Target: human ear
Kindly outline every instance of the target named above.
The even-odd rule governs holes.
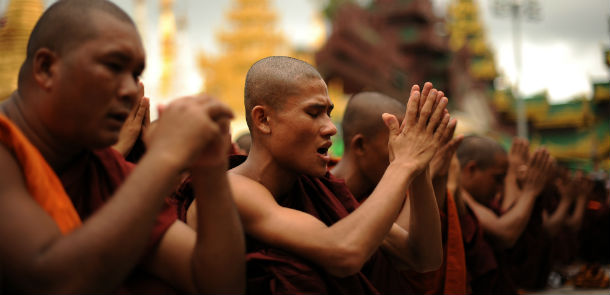
[[[360,157],[365,156],[366,152],[366,148],[365,146],[366,144],[364,136],[361,134],[355,134],[357,135],[353,136],[350,142],[350,148],[356,155]]]
[[[271,133],[271,129],[268,109],[264,106],[258,105],[252,109],[251,113],[252,123],[257,130],[264,134],[269,134]]]
[[[32,76],[34,80],[39,86],[45,90],[49,90],[53,85],[53,78],[59,73],[56,73],[57,67],[56,67],[58,59],[55,53],[47,48],[42,48],[37,50],[33,58],[31,67],[32,71]]]

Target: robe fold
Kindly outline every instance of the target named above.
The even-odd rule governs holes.
[[[339,278],[331,275],[318,266],[294,254],[268,245],[246,234],[247,256],[247,293],[252,294],[378,294],[377,290],[361,272],[344,278]],[[279,205],[308,213],[330,226],[357,208],[358,204],[343,182],[339,181],[328,173],[325,177],[318,178],[305,176],[300,176],[289,192],[276,198]],[[230,161],[233,167],[246,160],[246,156],[232,156]]]
[[[87,219],[103,206],[107,202],[133,169],[135,165],[126,161],[119,153],[111,148],[92,151],[87,151],[77,158],[61,173],[60,178],[78,213],[83,220]],[[162,293],[169,294],[176,293],[169,285],[145,271],[143,267],[167,229],[177,220],[177,209],[167,198],[164,206],[158,217],[149,239],[148,247],[138,266],[132,272],[117,292],[131,294],[139,293],[148,294],[157,294]]]
[[[542,213],[546,203],[550,202],[552,191],[546,190],[536,200],[527,225],[513,247],[509,249],[504,250],[506,255],[507,263],[506,267],[516,287],[529,290],[540,290],[546,287],[551,268],[551,258],[552,250],[551,237],[543,227]],[[500,198],[498,203],[492,204],[491,208],[500,216],[504,214],[509,210],[503,211],[500,206],[502,199]]]
[[[517,294],[517,291],[505,267],[506,263],[506,257],[500,252],[495,252],[488,240],[490,238],[485,236],[477,218],[470,208],[466,205],[466,213],[460,220],[462,229],[468,277],[472,294]]]
[[[63,234],[68,233],[81,225],[81,220],[70,199],[66,193],[61,182],[55,173],[37,149],[30,142],[20,130],[6,117],[0,115],[0,143],[4,145],[13,155],[17,161],[22,171],[25,183],[29,192],[38,204],[51,216],[58,226]]]

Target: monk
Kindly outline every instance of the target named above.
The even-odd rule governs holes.
[[[272,56],[258,61],[250,69],[246,77],[245,98],[246,119],[251,133],[252,145],[248,158],[241,158],[242,163],[230,171],[230,181],[247,237],[248,293],[273,293],[374,294],[378,292],[359,271],[384,242],[385,249],[406,265],[412,262],[408,253],[408,232],[395,226],[396,234],[393,240],[385,239],[401,210],[405,197],[405,190],[419,174],[424,172],[435,151],[435,142],[447,129],[450,116],[444,116],[446,102],[436,104],[436,93],[421,100],[419,91],[412,92],[402,124],[394,115],[384,113],[382,118],[389,131],[388,148],[390,162],[376,188],[362,205],[358,204],[344,183],[328,172],[330,137],[338,132],[329,117],[333,107],[324,80],[312,66],[302,61],[288,57]],[[442,253],[435,253],[431,266],[438,267]],[[189,211],[198,209],[192,206]]]
[[[385,293],[405,293],[409,292],[418,294],[427,293],[465,293],[466,279],[464,253],[456,210],[452,210],[452,221],[457,227],[457,241],[447,244],[447,228],[445,223],[442,246],[451,246],[452,250],[446,250],[445,254],[456,252],[452,248],[459,248],[456,254],[450,258],[455,265],[457,260],[461,261],[461,272],[449,272],[450,276],[445,276],[447,268],[436,271],[435,267],[425,268],[417,264],[426,257],[433,257],[441,249],[441,222],[430,171],[425,171],[413,182],[409,190],[409,196],[395,224],[408,231],[412,259],[409,265],[411,271],[391,280],[380,280],[376,274],[366,273],[377,287]],[[338,165],[332,169],[334,175],[345,180],[348,187],[358,201],[363,202],[373,190],[379,181],[389,162],[387,145],[388,134],[381,118],[382,113],[392,114],[402,120],[405,106],[396,99],[374,92],[364,92],[354,95],[349,101],[345,111],[342,123],[343,136],[345,145],[345,153]],[[450,123],[447,132],[438,144],[446,146],[444,153],[438,152],[433,159],[435,176],[445,175],[444,181],[437,181],[437,184],[446,186],[446,177],[450,160],[460,139],[449,142],[457,124],[454,118]],[[425,83],[422,95],[426,95],[432,91],[437,92],[437,100],[443,99],[443,92],[432,89],[432,83]],[[406,281],[409,290],[399,290],[398,280]],[[445,280],[450,285],[455,283],[459,287],[445,286]],[[418,91],[419,87],[415,86],[412,91]],[[375,270],[375,267],[370,267],[365,270]],[[455,208],[453,202],[451,208]]]
[[[538,149],[529,160],[522,187],[517,186],[516,175],[509,172],[507,177],[508,161],[507,155],[501,145],[488,138],[477,136],[467,136],[463,141],[457,151],[457,155],[460,162],[460,172],[461,194],[469,210],[473,212],[476,217],[476,221],[486,233],[486,246],[484,242],[481,246],[487,249],[490,245],[494,252],[496,266],[486,266],[487,271],[495,274],[482,274],[474,264],[468,272],[479,273],[472,278],[472,287],[474,293],[497,292],[512,293],[516,292],[516,287],[509,274],[509,267],[505,250],[513,247],[522,234],[530,218],[536,198],[545,185],[553,165],[548,152],[544,149]],[[502,191],[506,195],[518,194],[517,201],[509,211],[503,213],[491,210],[491,203],[495,196]],[[508,178],[504,187],[505,177]]]
[[[121,128],[138,97],[138,78],[144,68],[144,50],[133,21],[116,4],[103,0],[78,1],[64,0],[55,3],[43,13],[32,32],[28,44],[26,58],[19,73],[18,90],[0,106],[0,231],[1,291],[8,293],[107,293],[115,292],[173,293],[244,293],[245,270],[243,233],[229,187],[226,171],[227,162],[224,156],[228,147],[228,125],[232,114],[228,108],[216,100],[204,96],[179,99],[165,108],[153,133],[148,134],[148,150],[137,166],[129,164],[111,146],[117,142]],[[175,187],[180,173],[190,169],[198,202],[198,232],[176,219],[176,209],[165,201]]]

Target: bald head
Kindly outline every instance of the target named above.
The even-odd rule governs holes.
[[[281,107],[286,98],[299,93],[299,82],[310,79],[322,79],[320,75],[316,69],[308,63],[294,58],[283,56],[271,56],[260,60],[253,64],[249,70],[246,77],[244,99],[247,125],[252,130],[251,110],[257,105],[267,105],[277,109]]]
[[[109,1],[103,0],[60,0],[49,7],[42,15],[36,24],[29,38],[24,66],[31,63],[37,51],[42,48],[46,48],[57,54],[62,55],[71,49],[88,40],[96,37],[98,33],[98,29],[95,24],[95,13],[104,13],[117,19],[135,26],[130,17],[120,8],[115,4]],[[24,78],[22,73],[30,67],[22,67],[19,78],[20,82]]]
[[[386,127],[382,119],[382,114],[387,113],[395,115],[401,121],[406,109],[405,105],[393,98],[377,92],[363,92],[355,95],[350,99],[346,107],[341,125],[343,132],[343,140],[345,144],[345,151],[349,152],[349,143],[356,134],[361,134],[370,139],[380,132],[386,132]]]
[[[489,138],[475,135],[470,135],[463,139],[457,150],[457,155],[461,167],[463,167],[469,162],[474,161],[480,169],[485,169],[494,164],[496,155],[501,154],[506,154],[506,152],[500,144],[494,140]]]

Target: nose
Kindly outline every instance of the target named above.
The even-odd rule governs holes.
[[[337,133],[337,129],[333,122],[328,118],[321,130],[322,136],[326,138],[329,138]]]
[[[123,75],[120,86],[118,95],[121,101],[127,104],[131,107],[135,104],[138,98],[138,94],[140,93],[140,87],[137,79],[130,75],[126,74],[127,75]]]

